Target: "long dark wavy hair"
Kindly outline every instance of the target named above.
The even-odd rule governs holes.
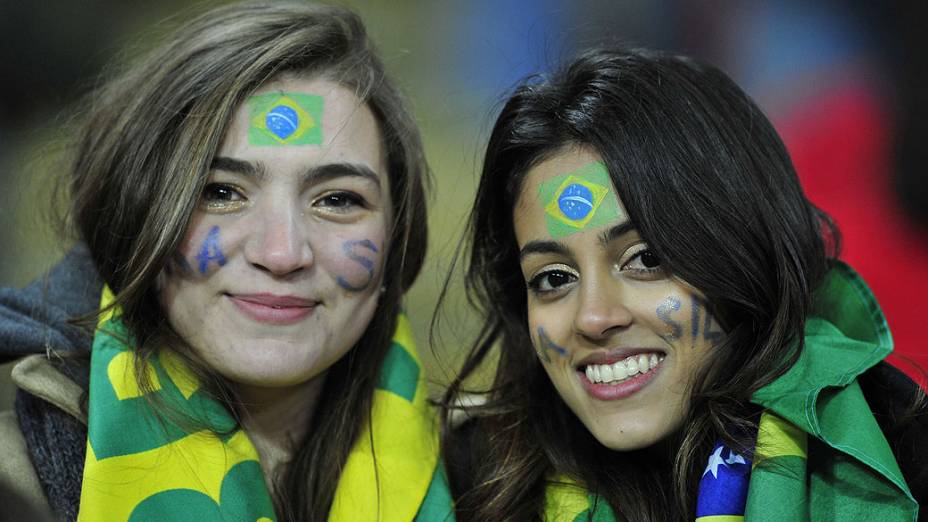
[[[468,231],[470,247],[466,279],[469,298],[486,319],[460,373],[445,394],[445,454],[450,467],[459,521],[520,521],[541,519],[546,485],[554,475],[566,475],[604,498],[622,520],[691,520],[694,516],[698,478],[714,442],[719,439],[750,455],[759,412],[748,403],[752,393],[774,380],[794,363],[803,345],[801,336],[813,293],[838,250],[838,233],[829,218],[806,200],[782,141],[760,109],[722,71],[689,58],[645,50],[599,49],[585,52],[552,76],[533,76],[517,87],[502,109],[490,137]],[[527,170],[566,147],[579,145],[595,150],[601,157],[633,223],[668,272],[702,292],[727,333],[727,340],[711,353],[694,381],[682,427],[667,439],[640,451],[614,452],[598,443],[562,401],[537,359],[527,327],[526,292],[513,225],[513,213]],[[468,388],[465,383],[497,348],[499,355],[495,376],[482,406],[469,408],[466,429],[454,429],[449,422]]]
[[[223,383],[172,331],[156,296],[156,280],[180,244],[205,185],[210,167],[235,109],[257,88],[284,73],[326,78],[347,87],[375,113],[387,158],[393,217],[382,294],[373,319],[354,348],[331,367],[306,437],[299,441],[282,477],[273,477],[275,506],[280,520],[326,520],[342,468],[369,417],[382,361],[389,347],[402,296],[416,278],[424,260],[427,237],[425,194],[429,174],[417,128],[404,100],[388,76],[358,16],[345,8],[296,2],[261,2],[223,6],[189,20],[150,54],[118,72],[88,99],[67,173],[68,201],[67,223],[78,239],[86,243],[101,277],[114,292],[134,341],[140,366],[162,346],[174,348],[235,412],[234,397],[222,397]],[[148,372],[138,371],[141,380]]]

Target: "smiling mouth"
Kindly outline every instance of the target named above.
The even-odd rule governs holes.
[[[584,374],[591,384],[618,384],[650,372],[654,372],[661,364],[665,358],[665,354],[651,353],[633,355],[610,364],[589,364],[577,369]]]

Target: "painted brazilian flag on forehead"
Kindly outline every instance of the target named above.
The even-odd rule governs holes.
[[[612,189],[612,183],[604,164],[600,162],[594,162],[568,173],[556,176],[542,184],[539,189],[539,196],[544,207],[548,231],[555,238],[572,234],[588,228],[596,228],[607,225],[617,220],[622,214],[617,198]]]
[[[247,100],[250,120],[248,135],[249,144],[260,146],[321,144],[323,138],[321,126],[323,100],[321,96],[296,93],[271,93],[252,96]]]

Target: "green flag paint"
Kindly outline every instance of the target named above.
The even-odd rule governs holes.
[[[271,93],[252,96],[248,99],[249,119],[248,140],[250,145],[266,146],[321,144],[323,139],[321,124],[323,105],[323,96],[296,93]]]
[[[550,235],[555,238],[566,236],[584,230],[601,227],[617,221],[624,215],[612,186],[612,182],[604,164],[600,162],[593,162],[571,172],[556,176],[541,184],[538,195],[545,210],[545,217]]]

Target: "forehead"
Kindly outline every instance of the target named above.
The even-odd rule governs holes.
[[[523,182],[520,194],[514,209],[514,221],[518,236],[520,230],[544,231],[544,235],[557,239],[592,229],[615,224],[626,216],[623,206],[616,194],[610,177],[598,154],[593,150],[582,147],[571,147],[554,154],[529,170]]]
[[[312,163],[339,162],[364,163],[383,176],[386,172],[386,162],[378,123],[369,107],[347,88],[330,80],[287,75],[268,82],[257,90],[236,109],[219,150],[220,155],[262,162],[269,165],[285,165],[289,162]]]

